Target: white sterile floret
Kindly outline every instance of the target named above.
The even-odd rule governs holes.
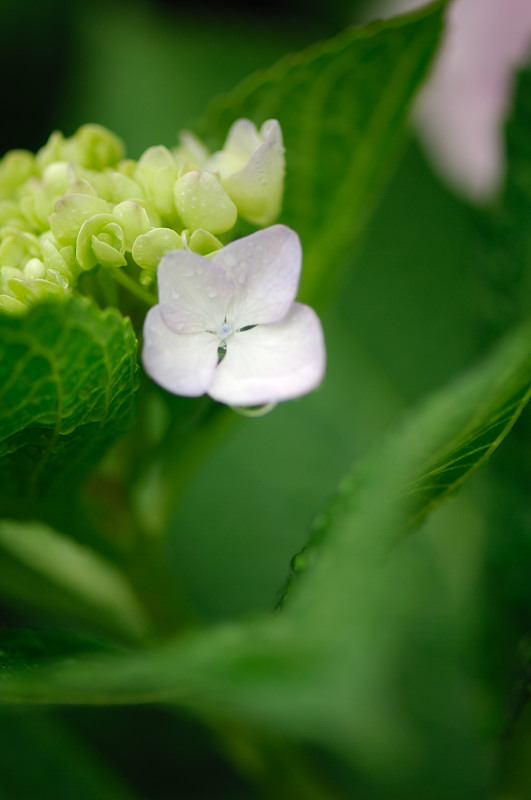
[[[180,250],[167,254],[158,268],[159,303],[148,312],[144,327],[143,366],[153,380],[172,393],[187,396],[197,396],[207,393],[215,400],[235,406],[256,406],[295,398],[315,389],[322,382],[325,366],[325,352],[322,328],[316,313],[308,306],[295,302],[302,262],[302,251],[297,233],[282,225],[276,225],[232,242],[208,259],[188,250]]]

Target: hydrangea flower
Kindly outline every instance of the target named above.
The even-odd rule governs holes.
[[[148,312],[144,326],[143,365],[153,380],[172,393],[187,396],[197,396],[207,393],[215,400],[234,406],[257,406],[295,398],[316,388],[324,377],[325,351],[321,325],[315,312],[308,306],[295,302],[302,262],[301,246],[297,234],[284,225],[275,225],[230,243],[208,259],[188,250],[181,249],[165,255],[158,269],[159,303]]]

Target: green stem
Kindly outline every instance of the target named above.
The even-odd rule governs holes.
[[[145,289],[126,273],[122,270],[118,268],[113,270],[110,273],[116,282],[120,283],[126,289],[137,296],[142,301],[150,306],[157,304],[157,299],[155,296]]]

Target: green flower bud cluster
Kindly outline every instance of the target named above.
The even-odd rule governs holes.
[[[18,313],[47,296],[68,297],[82,273],[100,265],[118,279],[117,270],[128,269],[127,284],[131,289],[152,284],[160,259],[171,250],[186,248],[206,256],[223,246],[217,236],[231,231],[239,215],[259,226],[271,223],[280,210],[283,189],[284,155],[280,127],[274,119],[265,123],[259,132],[249,120],[239,120],[233,125],[223,149],[211,155],[191,133],[183,133],[180,146],[171,151],[162,146],[151,147],[136,161],[124,158],[123,144],[113,133],[98,125],[84,125],[69,139],[56,131],[36,154],[20,150],[9,151],[0,161],[0,311]]]

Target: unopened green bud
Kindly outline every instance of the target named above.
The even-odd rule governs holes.
[[[12,267],[0,267],[0,311],[7,313],[20,313],[36,302],[47,297],[65,298],[69,293],[68,281],[62,276],[57,274],[52,270],[46,270],[41,260],[35,258],[28,261],[23,271]]]
[[[59,131],[53,131],[47,142],[36,154],[36,164],[39,171],[42,171],[45,167],[53,162],[64,160],[63,155],[63,149],[66,141],[64,135]]]
[[[35,294],[31,287],[30,282],[22,279],[14,279],[8,281],[9,288],[15,297],[19,301],[28,305],[32,303],[35,298]]]
[[[62,298],[66,297],[65,288],[52,279],[36,279],[31,280],[22,279],[24,280],[14,279],[9,282],[9,287],[17,299],[24,303],[30,305],[38,301],[49,297]]]
[[[41,182],[51,193],[55,193],[56,196],[60,196],[67,192],[76,179],[76,175],[73,166],[69,162],[63,161],[57,161],[46,166],[42,173]]]
[[[117,164],[116,171],[134,180],[136,175],[138,164],[134,159],[123,159]]]
[[[237,218],[237,209],[215,176],[207,172],[193,171],[184,175],[176,181],[174,190],[175,204],[185,226],[193,230],[201,228],[215,234],[226,232],[234,226]]]
[[[75,259],[75,251],[73,246],[66,246],[61,249],[51,233],[41,236],[40,243],[41,257],[46,270],[52,270],[64,276],[70,282],[73,278],[75,274],[79,272],[79,268]]]
[[[0,294],[0,312],[11,315],[16,316],[26,312],[28,307],[27,305],[18,299],[7,294]]]
[[[136,200],[144,197],[144,192],[138,183],[133,179],[119,172],[112,172],[108,177],[110,189],[110,201],[117,203],[130,199]]]
[[[65,292],[69,286],[69,282],[64,275],[52,269],[48,269],[46,272],[46,278],[48,282],[56,284]]]
[[[175,210],[173,190],[177,175],[177,169],[170,153],[164,146],[158,146],[147,149],[139,160],[136,172],[136,180],[142,187],[148,200],[152,203],[157,213],[170,222],[175,219]]]
[[[181,236],[171,229],[167,228],[153,228],[153,229],[137,238],[134,243],[132,249],[132,256],[134,260],[142,269],[155,270],[163,256],[172,251],[183,248],[183,242]]]
[[[86,220],[98,214],[103,214],[109,212],[109,204],[102,199],[89,194],[73,193],[67,193],[57,201],[54,212],[49,219],[51,229],[58,242],[62,244],[70,244],[75,242],[81,227]]]
[[[34,173],[35,165],[35,158],[33,154],[27,151],[21,150],[13,150],[6,153],[0,161],[0,199],[9,198],[14,197],[18,188]]]
[[[85,178],[77,177],[69,188],[69,193],[79,194],[83,195],[87,195],[93,197],[99,197],[98,193],[92,184]]]
[[[21,210],[33,229],[43,232],[49,227],[48,217],[53,211],[55,202],[57,195],[53,194],[45,187],[41,181],[35,178],[30,178],[21,190],[21,197],[19,203]]]
[[[99,264],[115,268],[127,264],[124,254],[126,249],[123,230],[112,214],[97,214],[84,222],[80,229],[76,244],[76,257],[79,264],[83,269],[88,270]]]
[[[31,258],[25,265],[23,271],[25,278],[30,279],[44,278],[46,274],[46,268],[44,264],[40,259],[36,258]]]
[[[147,212],[140,204],[130,200],[125,200],[115,206],[112,213],[119,223],[123,231],[125,245],[126,249],[130,251],[135,240],[139,236],[148,232],[151,226]]]
[[[41,179],[30,178],[20,190],[20,208],[34,229],[43,232],[49,229],[49,217],[53,212],[57,199],[66,192],[75,181],[75,172],[70,164],[63,161],[48,164],[43,171]]]
[[[102,126],[94,124],[88,124],[80,127],[72,137],[66,139],[61,132],[55,130],[44,147],[39,150],[36,157],[38,167],[42,170],[49,164],[56,161],[70,161],[84,168],[101,171],[106,167],[115,167],[123,157],[124,147],[122,141],[114,134]]]
[[[22,280],[24,277],[23,271],[15,267],[7,266],[2,266],[0,269],[0,289],[5,293],[9,288],[9,284],[12,279]]]
[[[29,221],[22,211],[19,203],[11,200],[5,200],[0,203],[0,227],[8,226],[9,227],[15,227],[21,230],[27,230],[30,226]]]
[[[3,227],[0,233],[0,265],[4,265],[14,267],[21,268],[29,258],[40,255],[39,247],[37,237],[30,233],[14,228]]]
[[[115,167],[124,155],[124,146],[122,140],[109,130],[97,124],[86,124],[79,128],[70,141],[72,145],[72,160],[89,169],[101,171],[106,167]]]
[[[106,172],[101,172],[85,169],[81,167],[76,167],[77,178],[90,186],[93,194],[108,201],[112,201],[112,187],[110,181],[110,175]],[[69,191],[79,191],[82,193],[89,193],[75,187],[74,183],[69,189]]]
[[[189,236],[187,236],[187,243],[190,250],[204,256],[210,255],[222,248],[223,244],[211,233],[203,229],[197,229]],[[188,233],[183,231],[183,237]]]
[[[259,225],[268,225],[274,220],[280,211],[282,200],[285,163],[281,129],[277,120],[270,120],[264,123],[259,132],[250,120],[240,119],[232,126],[223,149],[211,157],[204,167],[217,175],[228,194],[237,207],[240,214],[249,221]]]

